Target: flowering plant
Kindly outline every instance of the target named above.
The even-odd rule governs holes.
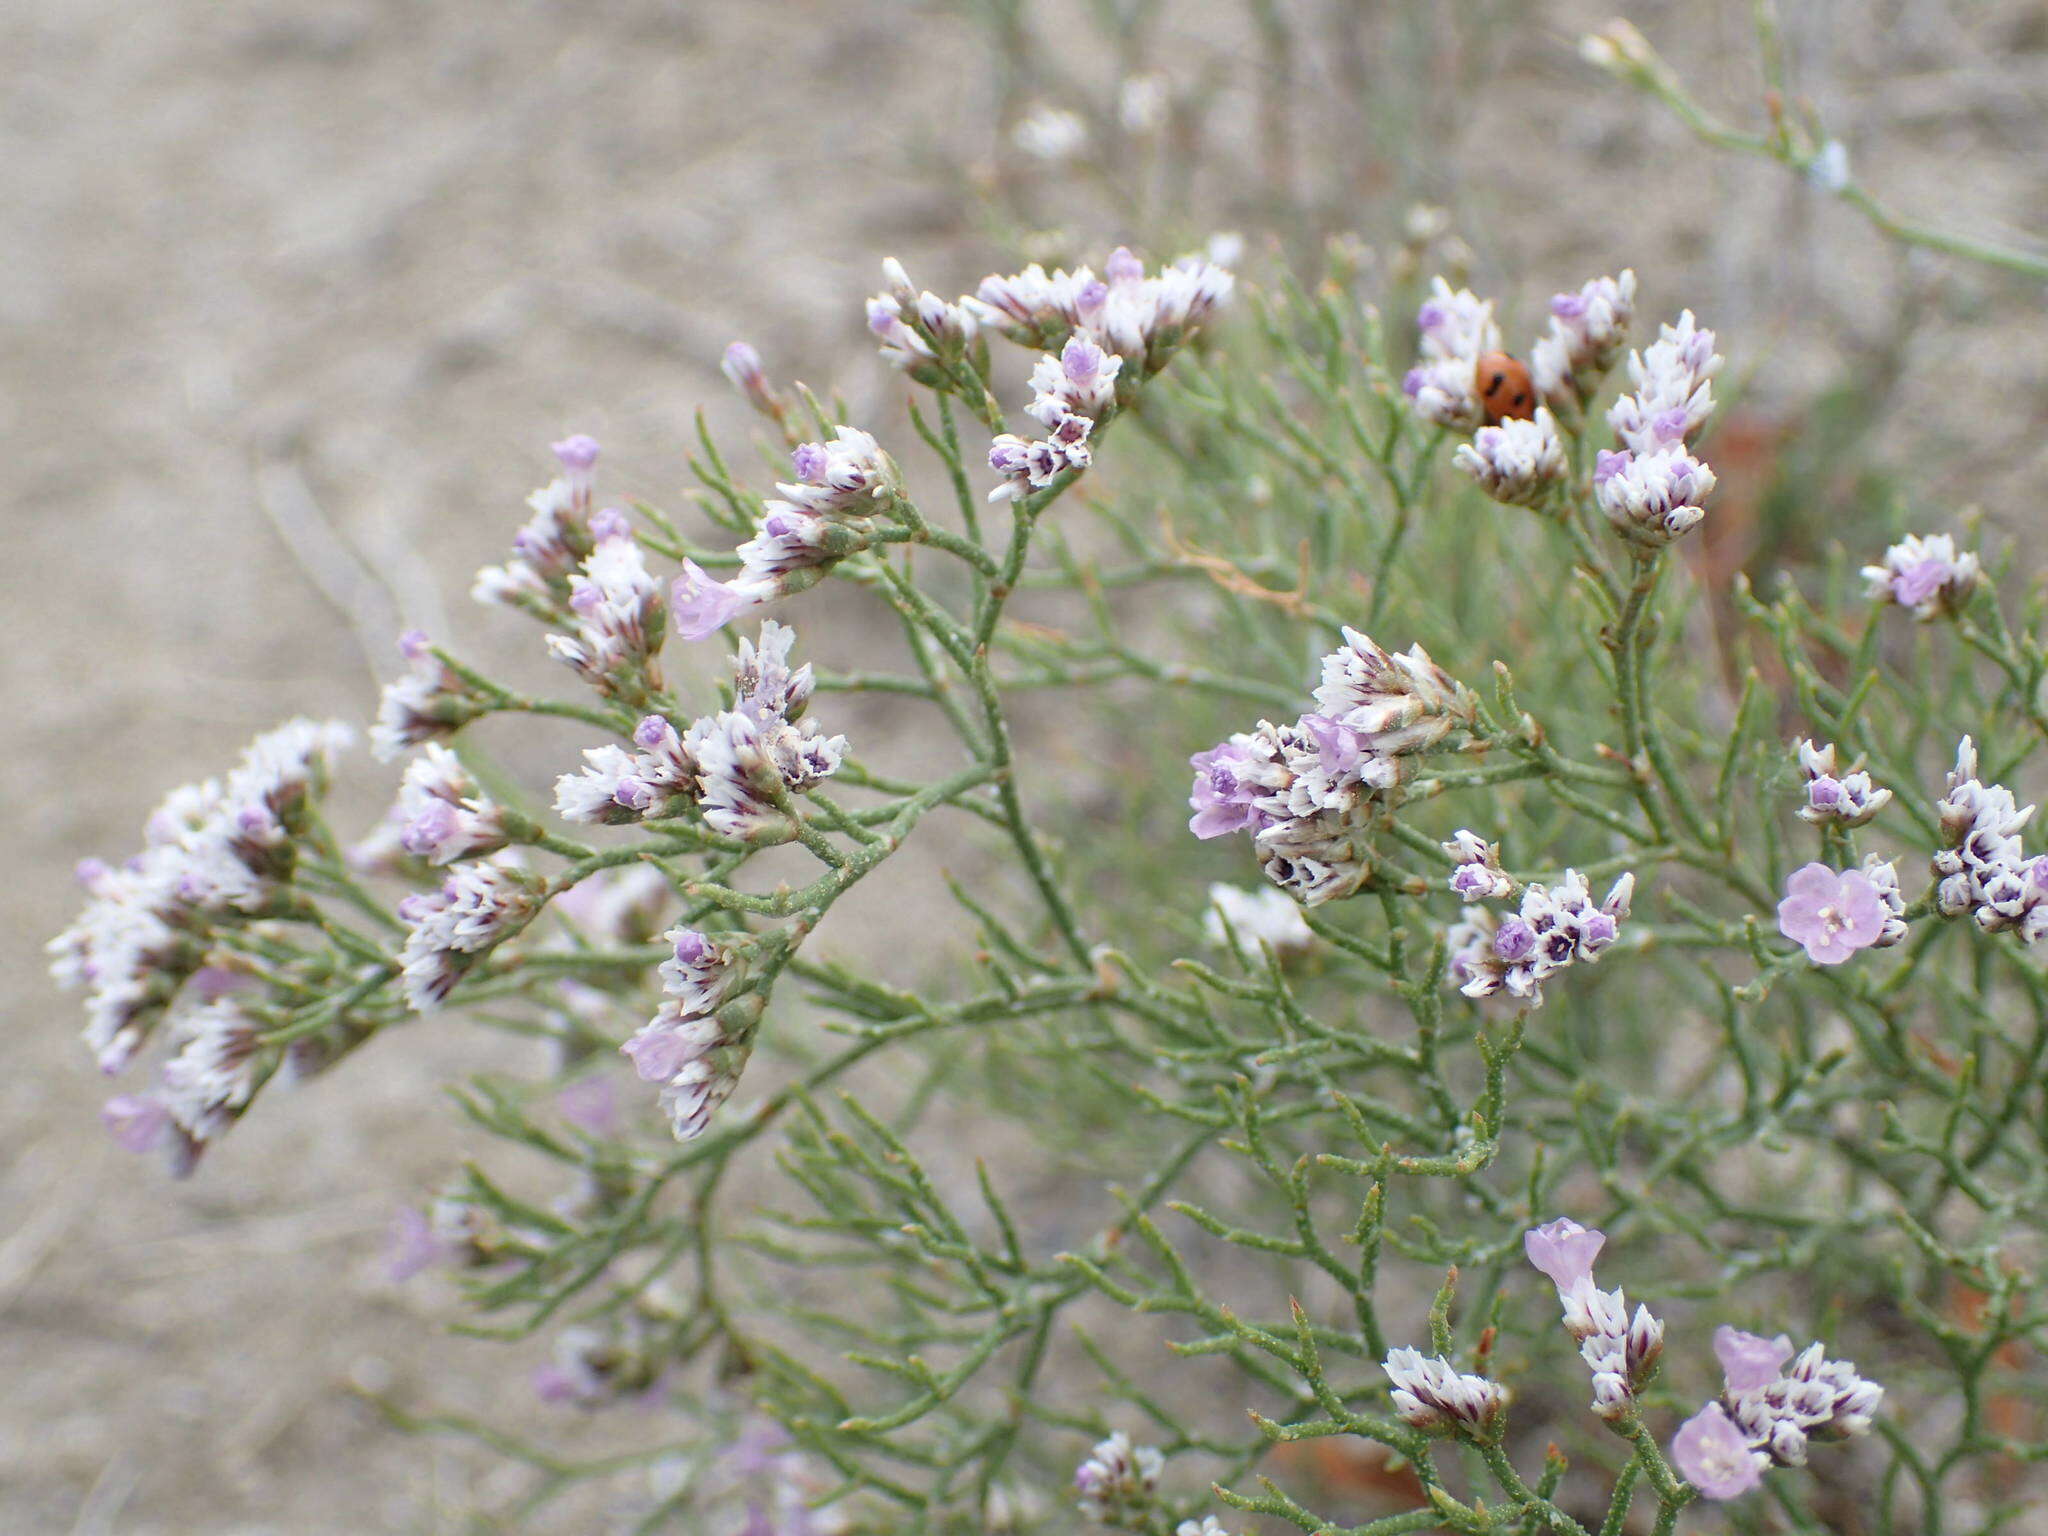
[[[2048,1455],[2024,1358],[2043,1333],[2028,1222],[2042,1199],[2048,857],[2026,854],[2016,794],[2048,732],[2039,610],[2011,613],[1988,566],[1945,533],[1868,548],[1865,595],[1837,567],[1763,595],[1691,554],[1714,513],[1711,444],[1722,343],[1687,310],[1650,332],[1629,271],[1559,293],[1514,392],[1495,304],[1450,283],[1372,293],[1343,246],[1313,292],[1279,280],[1218,327],[1234,279],[1208,257],[999,274],[946,301],[888,265],[868,326],[910,391],[915,463],[734,346],[725,370],[790,456],[770,495],[704,440],[698,525],[599,495],[599,446],[569,436],[506,561],[479,574],[474,595],[533,620],[578,693],[520,693],[412,632],[369,737],[379,757],[410,756],[385,827],[350,843],[326,809],[351,733],[301,720],[259,738],[228,774],[170,795],[127,864],[85,868],[86,910],[52,946],[104,1071],[133,1070],[161,1044],[154,1082],[108,1102],[113,1134],[189,1173],[257,1102],[422,1018],[463,1011],[544,1049],[495,1062],[458,1099],[479,1132],[533,1154],[504,1172],[481,1158],[395,1228],[393,1274],[447,1270],[497,1333],[551,1338],[534,1386],[550,1403],[659,1409],[659,1445],[584,1463],[537,1457],[542,1496],[651,1465],[639,1528],[694,1529],[743,1510],[749,1531],[1371,1531],[1668,1531],[1699,1500],[1776,1509],[1800,1529],[1992,1529],[2013,1518],[2011,1469]],[[832,921],[915,837],[970,860],[946,886],[969,952],[901,900],[862,943]],[[476,745],[478,722],[546,715],[587,735],[540,795]],[[898,637],[895,663],[862,665],[845,611],[803,594],[829,581],[862,597]],[[695,676],[726,639],[730,667],[714,698]],[[1643,1299],[1595,1283],[1603,1255]]]

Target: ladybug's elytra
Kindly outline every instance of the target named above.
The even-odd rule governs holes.
[[[1506,352],[1496,351],[1481,355],[1476,363],[1475,388],[1489,424],[1509,418],[1532,418],[1536,401],[1532,378],[1526,365]]]

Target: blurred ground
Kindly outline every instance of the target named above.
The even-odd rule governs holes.
[[[104,1141],[72,1003],[48,988],[38,947],[76,905],[66,871],[83,853],[121,854],[166,786],[217,769],[252,732],[295,710],[364,718],[399,614],[491,655],[490,620],[461,600],[469,572],[503,547],[550,437],[585,429],[608,443],[607,486],[673,504],[692,409],[735,423],[715,361],[735,334],[757,342],[778,374],[844,383],[857,421],[893,396],[863,351],[857,308],[886,252],[951,283],[970,280],[986,231],[942,172],[994,143],[981,40],[963,18],[904,5],[615,3],[450,7],[390,0],[259,0],[235,6],[28,0],[1,13],[0,196],[10,238],[0,290],[0,429],[9,445],[0,663],[6,804],[19,867],[0,895],[15,1069],[0,1088],[0,1530],[140,1533],[446,1531],[504,1490],[484,1461],[387,1434],[342,1389],[350,1372],[390,1377],[408,1396],[487,1404],[527,1362],[440,1335],[431,1285],[398,1293],[379,1278],[383,1226],[459,1155],[435,1087],[489,1046],[453,1026],[423,1026],[288,1100],[274,1094],[190,1185],[172,1186]],[[1980,498],[2014,527],[2037,526],[2047,346],[2037,293],[1952,264],[1900,263],[1853,218],[1770,168],[1696,156],[1676,128],[1575,62],[1568,40],[1612,5],[1475,6],[1455,21],[1346,21],[1349,52],[1305,30],[1293,59],[1302,122],[1274,180],[1253,171],[1259,56],[1233,48],[1234,6],[1170,7],[1159,55],[1181,85],[1218,91],[1205,175],[1160,217],[1192,227],[1210,210],[1253,235],[1275,201],[1311,206],[1313,224],[1373,197],[1381,225],[1408,195],[1451,203],[1491,279],[1511,272],[1525,317],[1548,289],[1633,261],[1656,311],[1689,301],[1719,327],[1736,376],[1759,365],[1763,441],[1798,421],[1803,399],[1842,379],[1875,385],[1858,451],[1933,509]],[[2037,5],[1812,4],[1791,27],[1814,97],[1881,190],[1904,206],[1986,233],[2048,228],[2048,51]],[[1751,109],[1746,3],[1625,7],[1719,107]],[[1041,171],[1015,194],[1035,219],[1113,230],[1117,206]],[[1054,99],[1115,71],[1071,41],[1042,80]],[[327,546],[329,521],[371,557],[393,594],[358,584]],[[1919,317],[1904,350],[1888,349],[1902,309]]]

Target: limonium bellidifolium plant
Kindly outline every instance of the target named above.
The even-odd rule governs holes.
[[[417,632],[368,732],[369,758],[405,762],[387,823],[346,837],[326,810],[335,777],[376,772],[344,724],[295,720],[258,738],[221,777],[172,792],[125,863],[85,866],[86,909],[52,947],[101,1070],[130,1079],[105,1116],[123,1146],[231,1180],[236,1121],[287,1110],[290,1085],[460,1013],[503,1031],[503,1052],[455,1093],[477,1155],[396,1224],[392,1274],[450,1276],[484,1332],[535,1342],[534,1390],[566,1411],[616,1407],[618,1451],[583,1463],[415,1404],[393,1417],[470,1431],[529,1462],[538,1504],[587,1479],[623,1480],[635,1530],[778,1532],[1591,1532],[2039,1530],[2041,1201],[2048,1190],[2048,860],[2025,845],[2048,727],[2041,611],[1953,509],[1874,508],[1823,563],[1752,582],[1709,549],[1722,351],[1749,351],[1627,271],[1570,286],[1516,336],[1489,300],[1428,271],[1428,220],[1386,262],[1339,242],[1313,280],[1239,284],[1210,255],[992,276],[956,302],[920,290],[893,261],[867,322],[911,401],[903,424],[851,422],[735,344],[725,371],[763,420],[760,466],[703,438],[688,508],[612,504],[589,437],[554,444],[560,470],[474,591],[563,664],[556,693],[518,692]],[[480,721],[581,732],[549,783],[519,783],[474,738]],[[849,941],[830,920],[912,841],[943,856],[893,885]]]

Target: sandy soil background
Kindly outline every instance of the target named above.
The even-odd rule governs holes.
[[[493,1045],[454,1026],[423,1027],[249,1120],[191,1184],[175,1186],[106,1143],[72,1004],[44,981],[39,947],[76,906],[67,870],[84,853],[120,855],[165,787],[218,768],[251,733],[298,710],[364,718],[401,616],[491,656],[531,639],[467,605],[466,575],[504,545],[551,437],[585,429],[608,443],[607,485],[673,503],[692,410],[738,423],[715,367],[724,342],[745,334],[781,374],[842,383],[857,421],[894,398],[885,372],[863,360],[858,304],[891,251],[943,288],[996,258],[956,173],[998,144],[983,38],[960,13],[908,5],[609,3],[463,7],[376,1],[25,0],[0,10],[8,88],[0,102],[0,432],[8,446],[0,596],[4,803],[17,866],[0,893],[11,1069],[0,1086],[0,1531],[154,1533],[452,1531],[505,1486],[479,1457],[386,1433],[344,1387],[353,1376],[459,1404],[516,1392],[529,1358],[444,1336],[433,1286],[397,1291],[380,1277],[383,1227],[456,1159],[461,1140],[435,1089]],[[1884,373],[1870,453],[1933,508],[1979,500],[2016,530],[2037,532],[2047,392],[2039,292],[1940,262],[1900,263],[1856,221],[1774,170],[1691,156],[1676,129],[1575,63],[1568,39],[1613,7],[1558,2],[1421,27],[1436,73],[1396,72],[1399,23],[1361,33],[1369,105],[1303,41],[1294,170],[1327,221],[1352,193],[1378,228],[1410,192],[1457,206],[1486,272],[1525,273],[1527,297],[1632,260],[1658,306],[1690,301],[1722,329],[1724,350],[1770,370],[1757,408],[1781,426],[1808,392],[1866,366]],[[1808,87],[1878,186],[1902,204],[1986,233],[2048,229],[2048,25],[2032,4],[1812,4],[1793,24]],[[1168,7],[1171,76],[1220,92],[1208,173],[1190,196],[1254,238],[1269,189],[1247,170],[1255,103],[1231,5]],[[1747,104],[1747,4],[1628,9],[1731,112]],[[1039,171],[1019,195],[1037,217],[1110,232],[1115,211]],[[1902,358],[1880,351],[1907,292],[1929,315]],[[1069,31],[1068,48],[1075,90],[1107,68]],[[335,560],[331,528],[367,557],[389,590]],[[1372,133],[1406,140],[1377,161],[1357,148]],[[1356,188],[1323,173],[1361,165]]]

